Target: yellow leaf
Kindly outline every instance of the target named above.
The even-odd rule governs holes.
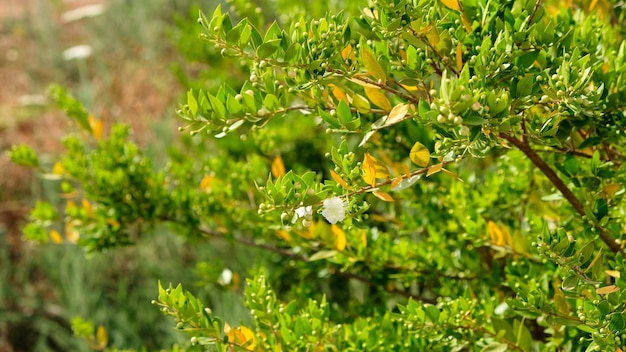
[[[430,153],[428,149],[423,145],[419,142],[416,142],[411,149],[410,154],[410,160],[415,164],[421,167],[427,167],[430,161]]]
[[[332,169],[330,170],[331,176],[338,184],[345,188],[348,188],[348,184],[334,171]]]
[[[459,42],[457,43],[456,52],[456,62],[457,68],[459,72],[461,71],[463,67],[462,56],[462,47],[461,42]]]
[[[362,46],[362,55],[363,63],[369,74],[378,80],[382,80],[383,84],[386,82],[386,75],[383,69],[378,62],[372,53],[364,46]]]
[[[336,237],[335,248],[340,251],[342,251],[345,249],[347,242],[345,234],[341,228],[335,224],[331,224],[331,230],[332,234]]]
[[[200,185],[200,189],[204,191],[210,191],[211,189],[212,180],[213,178],[211,176],[207,175],[201,180]]]
[[[608,286],[607,286],[599,288],[596,289],[596,293],[599,294],[604,295],[602,294],[607,294],[619,291],[621,289],[615,285],[610,285]]]
[[[103,135],[103,127],[102,120],[100,119],[95,118],[95,116],[89,114],[88,121],[92,131],[92,134],[97,140],[101,140]]]
[[[281,156],[277,156],[273,161],[271,167],[271,171],[272,175],[276,178],[281,177],[285,175],[285,169],[282,158]]]
[[[277,230],[279,231],[276,231],[277,236],[284,240],[286,242],[291,242],[291,236],[286,231],[282,230]]]
[[[612,198],[617,192],[621,187],[621,185],[619,184],[608,184],[604,186],[603,186],[602,190],[604,194],[606,194],[608,198]]]
[[[366,152],[364,158],[362,165],[362,170],[365,172],[363,177],[367,184],[371,185],[373,187],[375,186],[377,178],[389,178],[389,172],[386,166],[378,160]]]
[[[54,165],[52,169],[52,173],[56,175],[61,175],[64,173],[64,169],[61,163],[57,161]]]
[[[442,3],[447,7],[451,9],[456,11],[460,11],[460,7],[459,2],[458,0],[441,0]]]
[[[591,1],[588,8],[590,12],[594,9],[598,2],[598,0],[591,0]]]
[[[409,106],[409,104],[402,104],[402,103],[393,107],[393,108],[390,112],[386,120],[384,125],[387,126],[395,124],[402,121],[408,112]]]
[[[101,325],[99,325],[97,329],[96,336],[97,345],[102,349],[103,349],[107,346],[108,342],[108,337],[106,329]]]
[[[616,278],[619,278],[620,276],[620,271],[614,270],[605,270],[605,273],[609,276]]]
[[[76,207],[76,205],[74,201],[70,199],[71,200],[67,200],[66,207],[66,209],[71,209]]]
[[[365,87],[364,89],[366,95],[373,104],[377,106],[386,111],[392,110],[391,104],[387,97],[379,90],[381,89],[375,88]]]
[[[90,202],[86,199],[83,198],[82,200],[82,204],[83,208],[85,208],[89,216],[93,218],[95,215],[91,206]]]
[[[429,168],[426,174],[427,177],[439,172],[443,169],[443,164],[441,163],[434,165]]]
[[[394,202],[394,200],[388,193],[380,191],[375,191],[371,193],[378,198],[386,202]]]
[[[52,240],[55,244],[59,244],[62,243],[63,240],[59,232],[53,229],[53,230],[50,231],[50,236]]]

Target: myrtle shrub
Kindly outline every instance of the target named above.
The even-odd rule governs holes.
[[[216,271],[204,265],[205,279],[236,288],[240,275],[246,276],[245,299],[252,320],[230,325],[179,285],[160,285],[155,305],[176,319],[176,327],[190,336],[190,349],[229,351],[416,351],[420,350],[471,351],[620,351],[626,336],[625,235],[625,195],[626,57],[624,3],[607,1],[573,2],[457,0],[376,0],[316,18],[294,6],[270,23],[260,10],[235,1],[232,15],[219,7],[209,15],[200,12],[201,37],[242,68],[249,78],[240,84],[189,90],[179,109],[183,147],[171,151],[167,166],[160,169],[130,140],[128,127],[116,126],[108,134],[69,93],[56,86],[51,94],[84,131],[65,140],[67,153],[48,171],[63,179],[61,187],[68,201],[60,207],[40,201],[23,233],[32,240],[72,241],[92,252],[129,244],[164,222],[190,241],[214,241],[257,250],[256,266],[245,272]],[[21,145],[10,154],[17,163],[38,167],[37,154]]]

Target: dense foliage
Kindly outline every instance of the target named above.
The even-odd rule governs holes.
[[[242,66],[249,79],[239,84],[190,90],[178,113],[185,122],[184,148],[171,151],[168,165],[160,170],[129,138],[129,128],[117,125],[105,136],[98,121],[69,94],[57,86],[50,94],[85,131],[64,140],[67,151],[50,172],[65,180],[60,185],[68,201],[61,206],[38,202],[23,233],[30,239],[74,242],[92,252],[129,244],[164,222],[190,241],[225,241],[237,247],[257,248],[256,267],[243,273],[201,264],[198,271],[215,287],[238,289],[239,276],[246,276],[245,301],[252,318],[230,326],[179,285],[160,286],[155,304],[178,321],[176,327],[189,335],[191,345],[227,351],[250,350],[362,351],[451,350],[504,351],[619,350],[626,338],[626,283],[624,279],[625,194],[626,58],[623,4],[598,1],[564,7],[540,1],[375,0],[354,15],[352,9],[312,19],[296,8],[279,21],[268,23],[243,3],[232,6],[249,15],[238,21],[219,7],[210,15],[200,14],[203,38]],[[15,162],[38,168],[38,156],[25,145],[11,151]]]

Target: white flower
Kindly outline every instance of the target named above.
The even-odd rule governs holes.
[[[303,218],[312,215],[312,206],[308,206],[306,207],[302,206],[296,209],[295,210],[295,214],[297,217],[298,218]]]
[[[346,204],[341,198],[337,197],[333,197],[323,201],[323,206],[324,208],[321,214],[322,214],[327,221],[332,224],[343,221],[346,215]]]
[[[230,284],[233,278],[233,273],[230,269],[226,268],[224,268],[220,276],[217,281],[219,284],[225,286]]]

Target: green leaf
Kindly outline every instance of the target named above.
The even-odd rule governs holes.
[[[564,291],[572,291],[576,289],[579,280],[577,276],[573,275],[564,279],[561,286]]]
[[[198,108],[198,104],[195,97],[194,96],[192,90],[190,89],[187,93],[187,104],[190,110],[192,116],[196,116],[197,114]]]
[[[350,109],[346,102],[342,100],[340,100],[337,106],[336,112],[340,122],[345,125],[351,121],[352,121],[352,114]]]
[[[216,115],[220,118],[225,118],[226,116],[226,110],[224,104],[218,99],[214,96],[209,93],[207,93],[212,109]]]
[[[281,40],[279,39],[275,39],[262,43],[257,49],[257,58],[260,59],[264,59],[270,56],[276,52],[280,45]]]

